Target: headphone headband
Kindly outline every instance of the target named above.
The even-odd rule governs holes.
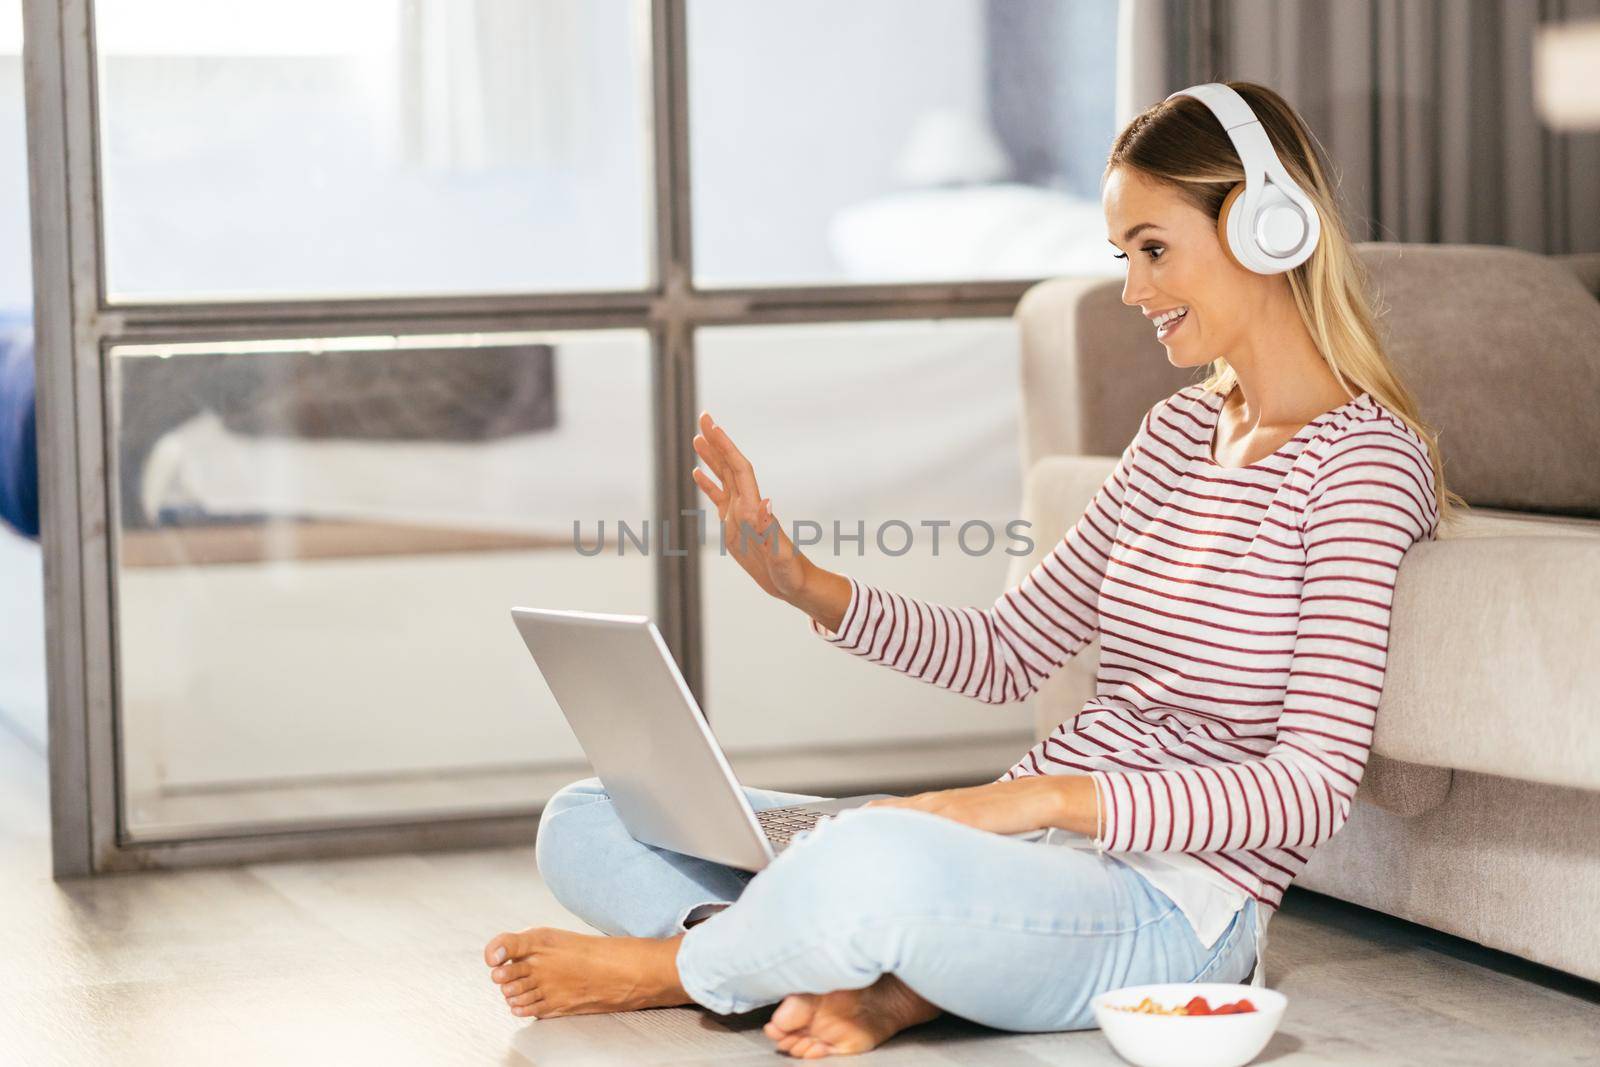
[[[1313,201],[1287,173],[1258,117],[1239,93],[1223,83],[1203,83],[1171,94],[1167,99],[1188,95],[1202,102],[1214,114],[1235,147],[1245,171],[1244,192],[1219,221],[1220,234],[1237,261],[1250,270],[1264,274],[1283,273],[1304,263],[1314,251],[1320,236],[1320,220]]]
[[[1179,96],[1190,96],[1201,101],[1213,112],[1226,130],[1230,131],[1239,126],[1259,122],[1258,118],[1245,100],[1235,90],[1223,83],[1203,83],[1171,94],[1167,100]]]

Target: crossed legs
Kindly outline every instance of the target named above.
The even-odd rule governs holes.
[[[1097,991],[1144,981],[1235,980],[1249,968],[1253,913],[1249,904],[1217,945],[1205,948],[1172,902],[1115,859],[1088,852],[1003,838],[919,811],[857,808],[806,833],[757,876],[638,843],[628,836],[596,779],[570,785],[553,799],[541,823],[537,856],[545,880],[561,903],[609,938],[546,930],[500,935],[485,950],[513,1010],[531,1017],[691,1003],[729,1014],[783,1001],[767,1030],[784,1051],[807,1057],[862,1050],[942,1010],[1002,1029],[1031,1031],[1093,1026],[1088,1001]],[[811,798],[749,789],[758,809]]]

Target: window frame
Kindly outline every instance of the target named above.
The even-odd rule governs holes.
[[[109,350],[122,344],[428,333],[627,328],[647,331],[652,353],[652,469],[655,515],[673,516],[698,506],[690,442],[697,419],[694,340],[698,327],[968,317],[1008,317],[1034,280],[699,289],[694,285],[686,32],[688,0],[632,0],[650,39],[649,127],[653,284],[635,291],[173,302],[109,302],[106,288],[93,0],[24,0],[24,61],[33,265],[46,627],[53,870],[58,877],[147,869],[447,847],[501,845],[530,839],[540,810],[433,818],[339,819],[267,832],[229,831],[160,842],[131,839],[123,817],[117,673],[115,493],[107,395]],[[655,600],[657,624],[696,697],[703,693],[699,554],[691,552],[657,559]]]

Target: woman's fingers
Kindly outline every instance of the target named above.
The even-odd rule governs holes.
[[[692,440],[694,449],[712,468],[720,482],[719,518],[726,522],[750,522],[757,532],[764,532],[771,522],[770,502],[760,498],[753,468],[721,426],[717,425],[707,412],[702,412],[699,422],[701,433]]]
[[[692,447],[697,454],[711,469],[717,476],[720,483],[725,487],[729,487],[730,477],[727,464],[724,458],[714,445],[704,435],[696,435],[692,441]]]
[[[729,465],[716,443],[709,439],[713,430],[702,430],[689,442],[694,446],[694,450],[720,474],[720,469]]]
[[[708,413],[702,412],[699,421],[700,432],[693,441],[694,450],[703,457],[717,475],[724,487],[732,490],[729,458],[715,439],[717,427]]]
[[[696,450],[710,462],[726,488],[758,497],[753,469],[748,461],[733,442],[724,428],[714,422],[708,412],[703,412],[700,419],[701,434],[695,439]],[[748,474],[748,485],[740,478],[741,474]],[[699,443],[703,440],[709,450],[702,450]]]
[[[699,467],[695,467],[691,473],[694,481],[719,510],[719,519],[728,499],[726,492],[720,488],[706,472]]]
[[[712,439],[721,447],[739,492],[754,500],[759,500],[759,491],[752,465],[733,442],[724,428],[716,425]]]
[[[697,435],[692,442],[692,446],[695,452],[716,477],[720,488],[725,491],[729,486],[729,478],[725,465],[715,451],[713,446],[702,437]]]
[[[715,450],[715,446],[701,436],[696,436],[693,442],[694,449],[712,469],[716,476],[716,481],[712,480],[711,476],[697,466],[691,472],[692,476],[716,506],[719,520],[726,520],[735,503],[736,488],[723,457]]]

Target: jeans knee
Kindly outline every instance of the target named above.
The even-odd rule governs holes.
[[[789,877],[806,883],[803,895],[835,917],[882,918],[923,912],[936,902],[948,881],[951,853],[938,845],[939,832],[945,828],[929,821],[949,822],[929,813],[895,809],[852,809],[820,826],[784,854]]]
[[[588,777],[571,782],[557,790],[545,805],[541,814],[541,825],[545,820],[571,808],[610,798],[599,777]]]
[[[539,817],[535,843],[536,866],[547,885],[553,889],[564,881],[563,875],[576,857],[580,859],[586,850],[585,838],[592,845],[592,834],[572,825],[572,820],[562,817],[591,804],[610,800],[598,778],[591,777],[570,783],[556,792],[546,804]]]

